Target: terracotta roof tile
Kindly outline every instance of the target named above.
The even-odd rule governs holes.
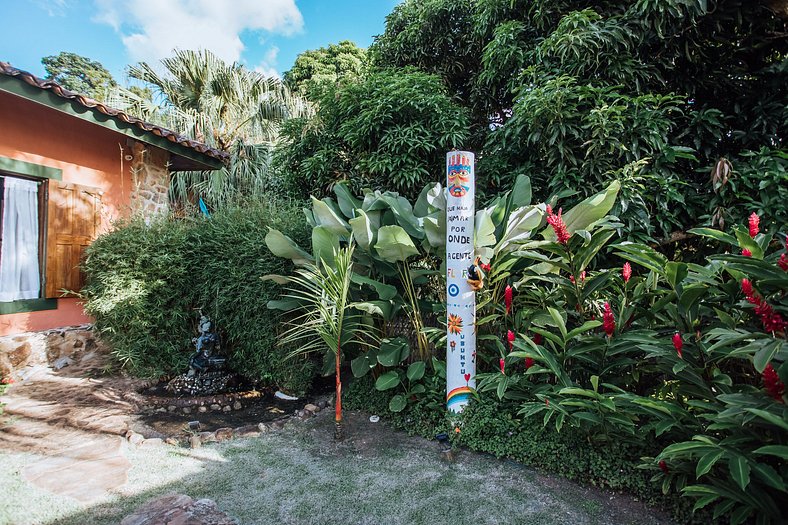
[[[135,126],[145,131],[164,138],[171,142],[176,143],[223,162],[229,160],[229,155],[225,152],[208,146],[200,142],[187,138],[172,131],[156,125],[148,123],[136,117],[131,116],[122,111],[108,106],[87,96],[73,92],[50,80],[44,80],[30,73],[13,67],[8,63],[0,61],[0,74],[18,78],[30,85],[53,93],[62,98],[74,101],[87,108],[94,109],[106,115]]]

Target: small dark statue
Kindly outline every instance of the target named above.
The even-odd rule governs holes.
[[[212,330],[212,323],[208,317],[201,315],[199,323],[199,336],[193,339],[196,350],[189,360],[189,371],[173,378],[166,387],[168,391],[178,396],[207,396],[238,391],[240,387],[240,377],[236,374],[225,371],[226,358],[216,355],[220,349],[219,336]]]
[[[224,369],[226,359],[212,355],[220,349],[218,335],[211,331],[212,324],[207,316],[202,315],[199,324],[199,331],[200,335],[192,340],[196,348],[196,352],[190,357],[189,364],[190,369],[188,373],[190,377],[199,372],[206,372],[220,370]]]

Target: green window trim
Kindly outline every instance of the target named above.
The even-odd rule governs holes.
[[[0,315],[23,313],[50,310],[56,310],[58,306],[57,298],[38,298],[40,299],[19,300],[8,302],[0,302]]]
[[[62,170],[58,168],[53,168],[19,160],[0,156],[0,171],[4,171],[13,174],[47,179],[62,180]]]
[[[5,172],[11,175],[19,175],[33,177],[40,179],[47,179],[62,180],[62,170],[6,157],[0,155],[0,172]],[[56,310],[58,306],[57,298],[35,298],[37,299],[18,300],[7,302],[0,302],[0,315],[24,313],[51,310]]]

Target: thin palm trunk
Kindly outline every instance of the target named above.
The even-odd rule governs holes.
[[[341,360],[341,344],[338,342],[337,347],[335,364],[336,368],[335,372],[336,378],[335,421],[335,439],[339,440],[343,438],[342,418],[342,402],[341,398],[342,390],[340,366]]]

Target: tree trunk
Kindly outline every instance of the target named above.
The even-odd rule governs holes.
[[[335,440],[340,440],[343,438],[342,417],[342,406],[341,397],[342,389],[340,371],[341,350],[341,346],[338,344],[336,355],[336,368],[335,372],[336,378],[335,414]]]

